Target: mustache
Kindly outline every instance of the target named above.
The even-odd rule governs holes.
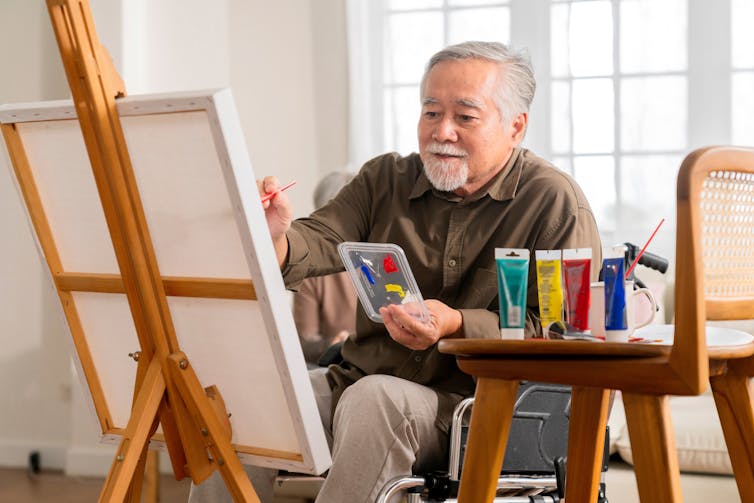
[[[440,155],[460,157],[467,157],[468,153],[462,149],[449,144],[446,144],[437,142],[433,142],[427,146],[426,150],[430,153]]]

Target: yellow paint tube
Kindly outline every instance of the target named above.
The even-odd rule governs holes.
[[[535,250],[539,311],[542,328],[554,322],[563,320],[563,293],[561,277],[561,250]]]

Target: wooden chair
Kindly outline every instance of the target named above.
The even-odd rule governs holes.
[[[750,377],[754,374],[754,338],[737,330],[705,330],[705,319],[754,319],[754,149],[715,147],[694,151],[684,161],[678,174],[675,325],[666,326],[667,344],[598,343],[581,341],[448,339],[440,341],[439,351],[456,355],[459,368],[478,378],[467,450],[458,501],[470,503],[490,502],[494,496],[497,476],[505,449],[519,379],[572,385],[566,493],[566,502],[581,503],[596,501],[610,389],[622,392],[641,502],[682,502],[678,465],[668,407],[668,395],[696,395],[704,391],[710,378],[742,501],[754,501],[754,418]]]

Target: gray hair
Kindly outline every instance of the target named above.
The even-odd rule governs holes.
[[[427,64],[421,82],[421,99],[424,99],[426,80],[431,69],[440,62],[450,60],[475,59],[487,60],[498,64],[501,70],[500,77],[501,85],[494,99],[504,123],[511,122],[519,113],[527,113],[535,93],[536,83],[533,70],[528,56],[525,51],[519,51],[512,49],[501,43],[495,42],[470,41],[446,47],[432,56]]]
[[[315,188],[313,196],[313,201],[316,209],[322,207],[334,197],[336,196],[340,189],[352,180],[355,174],[341,171],[335,171],[326,175],[320,180]]]

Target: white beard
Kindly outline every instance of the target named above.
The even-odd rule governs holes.
[[[451,192],[464,186],[467,182],[469,173],[467,157],[461,157],[451,160],[441,160],[430,154],[461,155],[466,156],[465,152],[458,149],[454,149],[445,145],[437,143],[427,146],[427,151],[429,154],[424,162],[424,172],[431,184],[438,190],[447,192]]]

